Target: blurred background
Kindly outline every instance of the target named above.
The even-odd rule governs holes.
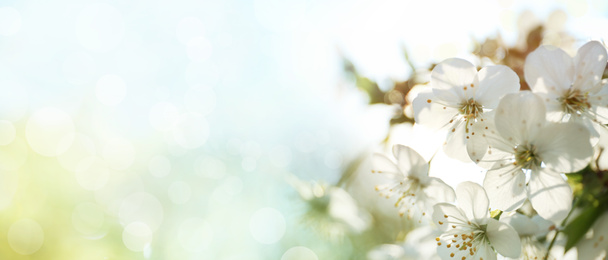
[[[380,181],[371,175],[368,157],[374,152],[387,152],[394,142],[415,147],[428,161],[442,140],[412,126],[405,97],[415,85],[426,83],[431,66],[449,57],[462,57],[480,66],[498,63],[521,69],[525,55],[539,44],[554,44],[572,53],[588,40],[605,40],[608,36],[608,2],[599,0],[521,1],[514,0],[416,1],[380,0],[376,1],[264,0],[245,1],[85,0],[36,1],[2,0],[0,6],[0,253],[1,259],[363,259],[388,252],[399,256],[406,246],[393,247],[383,244],[420,239],[406,237],[413,224],[398,215],[391,202],[379,197],[372,187]],[[430,173],[452,185],[468,180],[481,182],[480,169],[436,154]],[[428,259],[418,255],[411,259]]]

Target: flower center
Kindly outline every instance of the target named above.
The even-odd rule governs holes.
[[[435,239],[438,241],[437,245],[440,246],[444,245],[451,252],[450,257],[457,259],[467,259],[467,257],[471,257],[475,258],[479,247],[484,243],[488,243],[485,230],[485,227],[471,225],[467,227],[458,227],[464,229],[455,229],[443,236],[443,242],[439,237]],[[478,258],[483,260],[483,257]]]
[[[461,103],[461,107],[459,110],[460,114],[468,121],[468,120],[475,119],[480,116],[483,112],[483,107],[472,98],[471,98],[465,102]]]
[[[533,145],[520,145],[515,148],[515,160],[514,165],[518,166],[524,169],[532,170],[539,169],[541,165],[542,159],[537,155],[536,151],[536,147]]]
[[[588,101],[588,93],[583,94],[578,90],[569,90],[564,96],[559,98],[558,101],[561,103],[563,111],[569,114],[579,114],[585,111],[591,107],[591,105]]]
[[[425,188],[418,178],[409,176],[400,181],[394,181],[390,183],[382,185],[376,185],[375,188],[381,196],[386,197],[387,199],[393,196],[398,196],[397,200],[394,205],[397,208],[399,208],[399,213],[402,217],[407,212],[409,218],[409,214],[412,213],[409,209],[417,204],[418,195],[422,194],[421,190]],[[424,212],[421,213],[425,214]]]

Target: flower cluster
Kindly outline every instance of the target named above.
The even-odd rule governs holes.
[[[535,237],[535,231],[528,216],[515,215],[526,204],[531,205],[535,218],[557,224],[563,221],[572,210],[573,192],[564,174],[580,171],[591,162],[602,130],[608,122],[608,79],[602,79],[608,58],[605,47],[599,42],[591,41],[580,48],[573,58],[557,47],[542,46],[529,54],[525,61],[524,76],[531,90],[520,90],[520,80],[517,74],[507,66],[498,65],[481,68],[479,72],[474,64],[462,59],[449,59],[437,64],[431,72],[430,91],[421,93],[412,101],[415,123],[439,131],[445,131],[444,153],[452,158],[474,163],[486,170],[483,186],[469,182],[462,183],[455,191],[440,179],[428,176],[429,164],[413,149],[399,144],[394,147],[393,152],[396,162],[381,154],[374,155],[372,172],[381,174],[390,180],[375,188],[384,197],[394,199],[399,214],[429,219],[444,233],[436,238],[439,256],[443,259],[496,259],[497,254],[513,259],[542,259],[547,250]],[[455,198],[459,206],[452,204]]]

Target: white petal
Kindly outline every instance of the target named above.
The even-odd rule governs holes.
[[[591,41],[580,47],[574,59],[575,73],[576,73],[573,87],[583,92],[591,91],[592,92],[597,92],[596,88],[606,67],[607,59],[607,53],[605,47],[600,43],[596,41]]]
[[[588,131],[590,135],[590,139],[589,140],[592,147],[594,147],[599,141],[600,133],[602,126],[599,124],[594,122],[592,118],[585,116],[578,115],[574,115],[570,118],[570,122],[577,123],[583,125]]]
[[[414,115],[416,123],[423,125],[432,129],[437,130],[442,128],[446,126],[449,122],[452,119],[459,113],[457,109],[449,106],[444,106],[444,104],[439,104],[443,101],[438,100],[433,93],[420,93],[413,101],[412,105],[414,111]]]
[[[481,259],[486,260],[496,260],[497,258],[495,251],[491,248],[490,244],[486,243],[481,243],[477,245],[476,252],[472,256],[469,250],[460,250],[454,247],[448,248],[446,246],[439,246],[437,249],[437,254],[444,260],[451,260],[472,259],[477,260]],[[445,245],[449,244],[451,241],[451,237],[447,236],[443,236],[441,242]],[[420,259],[419,257],[415,259]]]
[[[545,105],[540,97],[528,91],[523,91],[516,94],[506,94],[501,100],[496,110],[495,121],[496,128],[503,138],[516,143],[525,143],[536,137],[539,132],[541,126],[545,125],[546,119]]]
[[[479,259],[483,258],[485,260],[496,260],[497,258],[496,252],[488,245],[486,244],[482,244],[478,249],[474,257],[474,259]],[[460,259],[462,258],[457,258]]]
[[[428,197],[433,198],[437,202],[454,202],[455,198],[455,193],[453,189],[439,178],[431,177],[427,187],[424,190]]]
[[[348,226],[354,231],[358,233],[364,230],[369,226],[370,222],[370,217],[368,213],[361,211],[357,205],[355,200],[351,197],[349,193],[342,189],[333,186],[330,190],[330,201],[328,207],[329,215],[334,218],[340,220]]]
[[[519,257],[521,253],[521,242],[518,233],[510,226],[494,219],[489,219],[487,227],[486,234],[491,244],[497,252],[504,256],[508,257],[515,258]]]
[[[392,174],[397,176],[401,176],[405,177],[403,174],[394,162],[384,155],[376,153],[372,157],[372,168],[373,172],[383,173],[387,173]]]
[[[499,209],[505,211],[513,211],[519,208],[524,202],[526,198],[526,193],[525,176],[523,172],[511,164],[500,165],[500,163],[496,163],[493,167],[494,169],[487,172],[484,181],[484,185],[490,201],[490,207],[492,210]]]
[[[539,230],[538,225],[529,217],[519,213],[515,213],[511,215],[507,215],[504,214],[500,217],[500,221],[508,224],[515,229],[520,236],[527,236],[536,234]]]
[[[538,155],[548,167],[556,171],[567,173],[577,171],[583,168],[590,162],[593,152],[590,142],[590,138],[589,131],[582,125],[574,123],[551,123],[542,128],[542,133],[533,144],[536,146]]]
[[[461,99],[469,99],[466,97],[471,97],[473,96],[469,93],[475,89],[470,88],[470,84],[473,83],[477,71],[475,66],[466,60],[455,58],[444,60],[444,61],[436,65],[431,73],[431,86],[434,88],[447,90],[454,89]]]
[[[499,65],[482,68],[478,73],[476,79],[477,82],[475,88],[476,88],[475,99],[478,103],[483,105],[484,109],[491,108],[491,109],[496,108],[501,97],[509,93],[516,93],[520,90],[519,78],[515,72],[507,66]]]
[[[608,79],[603,79],[598,88],[598,92],[591,94],[588,99],[590,103],[594,106],[604,107],[608,106]],[[607,121],[608,123],[608,117],[604,117],[606,123]]]
[[[477,163],[478,166],[487,169],[492,169],[495,163],[501,161],[506,161],[513,158],[513,149],[517,144],[512,140],[510,141],[503,138],[498,132],[493,124],[492,120],[486,120],[483,122],[478,122],[474,124],[474,126],[475,138],[473,138],[467,142],[467,150],[472,160]]]
[[[393,148],[393,153],[397,161],[397,165],[401,172],[405,173],[409,176],[415,177],[421,180],[428,178],[428,163],[414,150],[412,148],[401,145],[394,145]]]
[[[533,92],[543,100],[546,108],[547,114],[546,119],[549,121],[558,122],[562,122],[566,114],[563,110],[562,104],[559,101],[560,96],[553,92],[546,93],[544,92]]]
[[[533,207],[541,217],[551,221],[558,222],[565,218],[572,206],[572,190],[568,184],[559,173],[552,172],[546,168],[542,170],[531,174],[531,178],[528,185],[528,197],[531,202]]]
[[[466,146],[466,130],[465,126],[466,122],[460,121],[451,125],[446,140],[443,146],[443,152],[451,158],[459,160],[465,162],[472,162],[468,154]]]
[[[541,46],[529,54],[526,59],[524,67],[524,73],[526,81],[534,92],[561,92],[569,89],[574,79],[574,67],[572,59],[569,55],[559,48],[553,48],[545,46]]]
[[[456,190],[456,194],[458,205],[465,213],[469,219],[474,220],[479,224],[485,224],[485,222],[489,217],[489,201],[485,191],[481,185],[471,182],[467,182],[460,183]]]
[[[469,126],[470,133],[469,138],[466,143],[467,151],[471,160],[474,162],[479,163],[484,156],[487,152],[489,148],[489,142],[488,138],[493,138],[489,135],[494,135],[497,133],[492,134],[493,127],[490,123],[493,119],[493,113],[483,113],[491,117],[491,118],[484,117],[485,121],[478,121]]]
[[[465,214],[462,210],[451,204],[447,203],[438,203],[433,206],[433,212],[432,216],[433,222],[438,226],[440,230],[445,231],[452,229],[451,224],[454,220],[456,223],[460,223],[464,220],[468,220]]]
[[[538,228],[538,233],[537,231],[536,236],[542,237],[547,235],[547,233],[554,229],[555,225],[554,223],[550,221],[545,219],[538,215],[533,215],[532,220]]]

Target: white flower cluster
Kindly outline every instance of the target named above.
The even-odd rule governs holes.
[[[505,257],[517,259],[542,259],[546,250],[531,242],[524,233],[531,230],[519,227],[513,228],[508,221],[490,216],[490,210],[499,210],[510,216],[528,200],[540,218],[559,224],[571,211],[573,198],[572,191],[562,174],[579,171],[588,165],[592,159],[594,146],[598,143],[601,127],[608,123],[608,80],[602,80],[608,57],[605,47],[600,42],[592,41],[581,47],[574,58],[559,48],[543,45],[528,55],[524,67],[525,79],[532,91],[520,91],[520,78],[508,67],[499,65],[485,67],[478,71],[474,65],[463,59],[448,59],[435,66],[431,73],[431,92],[419,94],[413,101],[415,123],[434,129],[448,132],[442,149],[448,156],[465,161],[470,161],[487,170],[482,186],[471,182],[463,182],[455,191],[440,179],[428,176],[428,163],[412,148],[396,144],[393,150],[396,163],[384,155],[376,154],[373,160],[373,171],[387,176],[393,181],[376,187],[382,196],[396,198],[395,204],[400,214],[431,220],[443,233],[437,238],[438,254],[443,259],[497,259],[497,253]],[[458,200],[458,206],[453,205],[454,199]]]

